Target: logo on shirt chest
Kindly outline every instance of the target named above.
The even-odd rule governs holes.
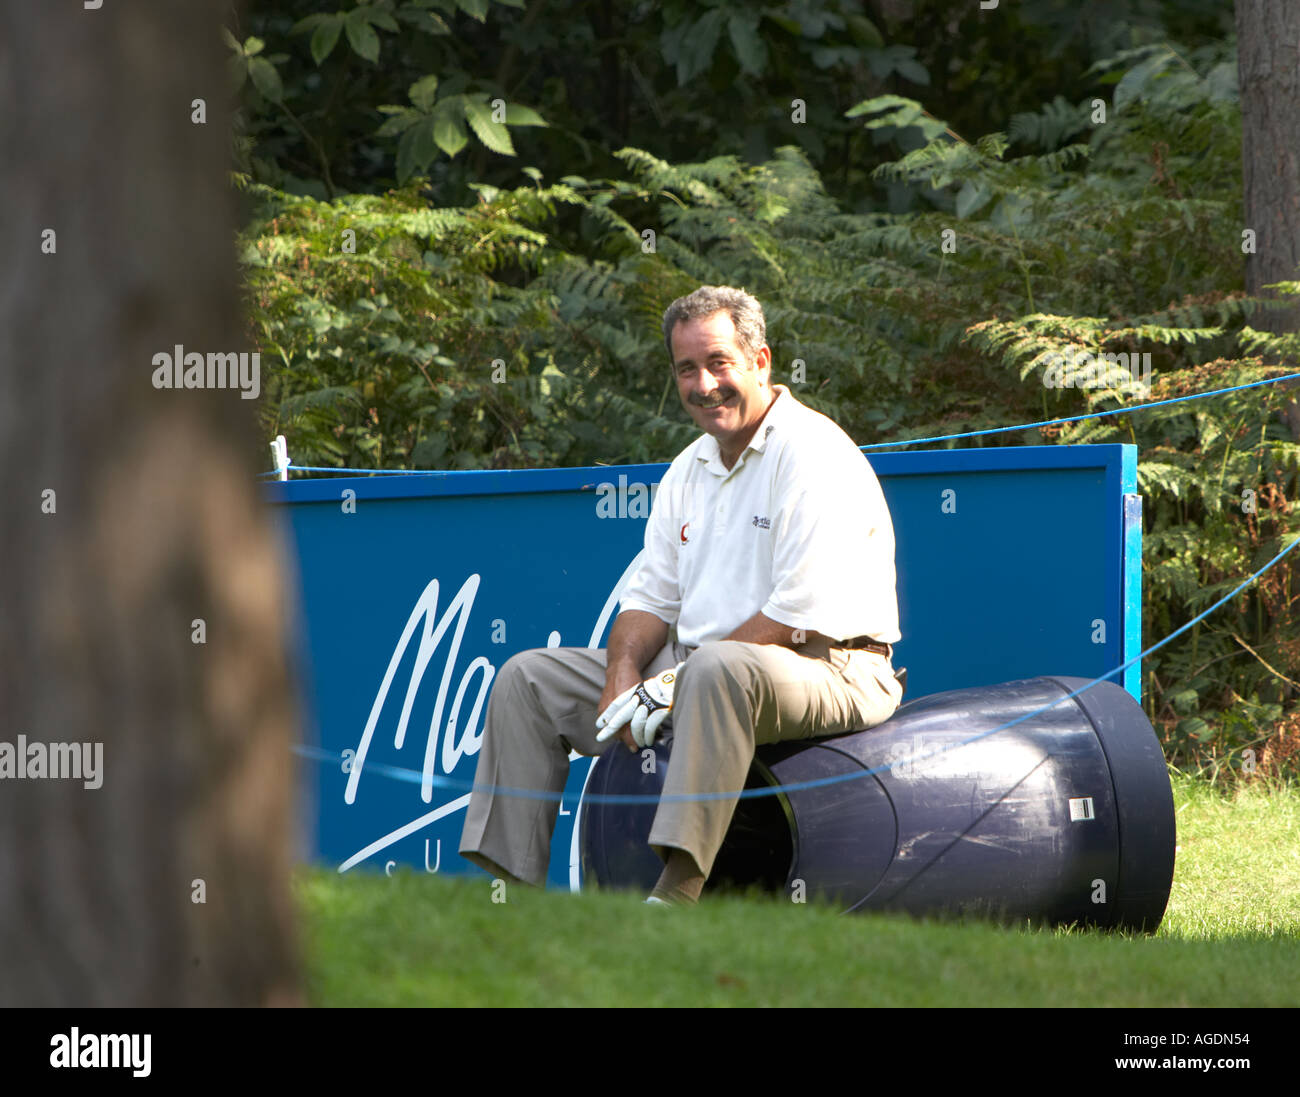
[[[756,527],[761,529],[770,530],[771,526],[770,518],[763,516],[755,515],[752,520],[752,524]]]
[[[680,533],[680,544],[684,545],[688,543],[689,539],[687,533],[690,523],[688,522],[681,526]]]

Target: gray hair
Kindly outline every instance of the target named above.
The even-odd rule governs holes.
[[[747,359],[753,359],[766,341],[765,319],[762,307],[758,300],[741,289],[725,286],[704,285],[690,294],[674,300],[664,313],[663,324],[664,341],[671,363],[673,354],[671,337],[677,323],[688,321],[725,311],[729,314],[735,327],[738,345]]]

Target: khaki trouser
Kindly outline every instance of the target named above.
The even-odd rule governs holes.
[[[894,714],[903,694],[886,656],[809,644],[800,649],[733,641],[713,641],[692,650],[668,643],[644,670],[648,679],[686,659],[676,681],[671,719],[673,742],[663,790],[670,794],[700,794],[743,789],[756,745],[874,727]],[[559,799],[526,798],[481,787],[494,786],[562,793],[567,779],[570,750],[597,756],[606,749],[628,749],[618,738],[596,743],[596,706],[605,685],[605,649],[545,648],[520,652],[499,670],[489,703],[477,769],[459,852],[497,877],[505,872],[538,887],[544,886]],[[731,821],[737,799],[663,802],[659,805],[648,841],[663,860],[668,846],[688,851],[707,877]]]

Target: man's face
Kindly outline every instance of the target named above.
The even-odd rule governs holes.
[[[747,361],[737,342],[734,322],[725,310],[707,316],[678,323],[672,331],[673,363],[680,398],[689,415],[700,428],[717,439],[724,454],[735,459],[748,443],[771,403],[772,391],[769,385],[771,352],[766,345],[759,349],[755,360]]]

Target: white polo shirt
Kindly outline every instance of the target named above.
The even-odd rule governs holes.
[[[620,598],[620,611],[643,610],[677,626],[678,641],[688,646],[722,639],[757,612],[794,629],[815,630],[841,641],[864,635],[889,644],[899,641],[894,535],[891,518],[878,481],[866,457],[832,420],[798,402],[785,385],[776,385],[777,398],[731,470],[723,465],[717,440],[705,433],[674,459],[658,487],[647,526],[643,561]]]

